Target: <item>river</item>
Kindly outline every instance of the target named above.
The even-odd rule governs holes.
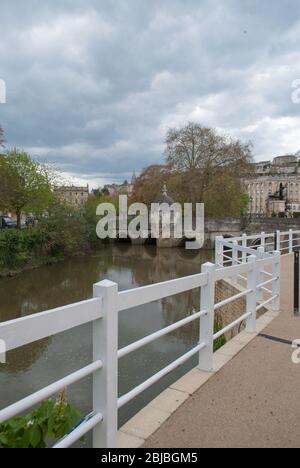
[[[119,290],[124,290],[190,275],[200,272],[201,264],[212,259],[212,251],[187,251],[183,248],[173,249],[158,249],[154,246],[135,246],[120,243],[106,246],[92,254],[76,257],[60,263],[25,272],[19,276],[0,280],[0,321],[5,321],[65,305],[92,297],[92,284],[105,279],[109,279],[119,284]],[[8,353],[6,365],[0,365],[0,408],[4,407],[75,371],[91,362],[92,354],[91,323],[32,344]],[[119,367],[119,394],[122,395],[189,350],[198,341],[199,329],[198,323],[193,323],[162,338],[155,342],[120,360]],[[119,349],[184,317],[194,309],[199,309],[199,291],[195,290],[123,312],[119,316]],[[121,425],[171,383],[196,364],[196,358],[166,377],[119,411],[119,424]],[[68,398],[85,414],[91,411],[92,394],[91,377],[68,388]]]

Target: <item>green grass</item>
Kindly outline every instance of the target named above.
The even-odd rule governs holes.
[[[226,344],[226,339],[224,335],[215,340],[214,345],[214,352],[215,352]],[[221,325],[219,321],[215,321],[214,332],[215,334],[223,328],[222,323]]]

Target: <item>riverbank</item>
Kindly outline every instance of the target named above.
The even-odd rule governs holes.
[[[51,266],[60,263],[62,263],[72,258],[79,257],[83,257],[99,250],[95,248],[93,249],[87,250],[84,252],[80,252],[74,253],[68,257],[54,258],[35,259],[32,263],[21,266],[17,268],[11,269],[0,269],[0,279],[10,278],[14,278],[26,272],[40,268],[46,266]]]
[[[19,230],[12,230],[0,231],[0,278],[13,277],[17,276],[24,272],[36,269],[45,266],[63,262],[71,258],[95,253],[108,246],[127,246],[128,248],[138,246],[142,249],[147,249],[147,245],[132,244],[130,240],[127,241],[111,240],[107,242],[99,240],[91,228],[81,224],[74,230],[65,230],[49,229],[40,225],[35,228]],[[163,247],[151,245],[155,250],[178,250],[183,252],[182,258],[198,258],[194,250],[187,251],[184,246],[178,247]],[[202,249],[197,252],[206,252],[212,253],[211,249]]]
[[[11,267],[0,265],[0,279],[9,278],[13,278],[21,274],[31,270],[35,270],[42,267],[54,265],[58,263],[62,263],[71,258],[80,257],[84,257],[97,252],[104,246],[99,242],[97,245],[81,247],[81,250],[76,251],[65,254],[61,253],[61,254],[55,256],[43,255],[36,253],[33,249],[29,254],[25,261],[22,256],[17,265],[13,262],[14,263]]]
[[[23,272],[46,265],[51,265],[71,257],[91,252],[99,247],[100,241],[96,236],[92,224],[84,220],[83,216],[78,216],[76,212],[73,217],[62,214],[62,216],[57,215],[40,220],[36,227],[31,228],[0,230],[0,277],[10,277],[15,276]]]

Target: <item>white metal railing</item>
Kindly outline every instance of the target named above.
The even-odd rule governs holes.
[[[89,300],[14,320],[6,322],[0,324],[0,335],[6,346],[6,352],[39,340],[90,322],[99,322],[103,317],[102,302],[99,297]],[[103,361],[95,359],[91,364],[40,390],[0,411],[0,423],[5,421],[26,411],[62,390],[66,387],[79,381],[93,374],[95,375],[101,371],[103,367]],[[62,446],[67,443],[69,446],[92,429],[102,421],[103,417],[102,412],[95,412],[86,422],[80,425],[72,435],[67,436],[62,442]],[[77,433],[78,437],[73,440]]]
[[[258,234],[248,235],[244,234],[240,237],[225,239],[221,236],[216,238],[216,263],[223,266],[235,264],[236,262],[242,260],[237,255],[238,252],[244,263],[247,256],[253,254],[253,251],[259,249],[265,253],[271,253],[278,250],[281,254],[292,253],[294,249],[300,247],[300,231],[290,229],[289,231],[282,231],[278,230],[273,233],[267,233],[263,232]]]
[[[213,349],[215,340],[245,321],[247,332],[252,333],[256,331],[257,312],[270,303],[276,312],[280,307],[280,252],[273,249],[266,249],[270,239],[277,239],[278,246],[284,236],[289,235],[289,241],[294,247],[295,241],[294,235],[300,236],[300,231],[295,233],[267,234],[230,239],[216,238],[216,264],[208,263],[202,265],[201,273],[191,276],[126,291],[119,292],[117,284],[106,280],[94,285],[94,298],[90,300],[14,320],[0,324],[0,337],[6,344],[8,350],[14,349],[41,339],[89,322],[93,322],[93,362],[88,366],[0,411],[0,423],[23,412],[64,388],[88,376],[93,374],[93,413],[69,434],[55,445],[56,449],[70,446],[88,432],[93,429],[93,448],[114,448],[117,444],[117,430],[118,410],[145,390],[194,356],[198,354],[198,368],[210,372],[213,368]],[[124,357],[159,338],[197,320],[200,326],[199,342],[195,347],[141,384],[134,388],[126,394],[118,398],[118,361]],[[200,310],[169,326],[128,345],[118,350],[118,314],[125,310],[189,291],[194,289],[200,289]],[[215,312],[222,307],[244,297],[246,306],[240,317],[216,333],[214,332]],[[230,280],[240,284],[241,291],[229,298],[217,303],[215,301],[215,283],[221,280]],[[260,240],[260,246],[252,246],[251,242]]]

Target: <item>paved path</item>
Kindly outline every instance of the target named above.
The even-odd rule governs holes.
[[[293,364],[291,360],[292,349],[290,345],[274,341],[258,336],[245,348],[192,396],[146,441],[144,447],[151,448],[252,447],[300,447],[300,365]],[[300,319],[292,315],[293,281],[291,258],[286,256],[283,262],[281,314],[262,333],[288,340],[300,339]]]

